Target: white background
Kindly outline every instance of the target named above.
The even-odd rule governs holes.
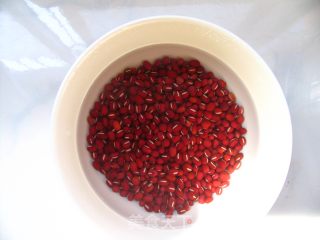
[[[273,71],[281,85],[290,109],[293,127],[293,155],[288,177],[281,193],[266,219],[257,224],[250,232],[238,229],[239,233],[252,237],[264,236],[266,239],[274,235],[303,237],[319,239],[320,235],[314,228],[319,223],[320,209],[320,127],[320,2],[304,0],[298,1],[250,1],[246,0],[214,1],[205,0],[193,1],[164,0],[160,1],[143,0],[137,1],[84,0],[80,1],[48,1],[33,0],[9,1],[1,0],[0,6],[0,239],[61,239],[72,238],[85,239],[98,235],[98,227],[84,217],[79,209],[73,205],[59,177],[59,171],[51,154],[50,129],[50,116],[57,91],[66,73],[79,55],[94,41],[108,31],[119,25],[143,17],[168,14],[196,17],[219,25],[234,33],[251,45],[262,57]]]

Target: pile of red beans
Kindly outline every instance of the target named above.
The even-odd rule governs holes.
[[[212,201],[214,194],[220,195],[223,189],[229,185],[230,175],[233,171],[239,168],[243,157],[241,151],[246,142],[244,135],[247,131],[242,125],[244,121],[244,109],[236,103],[236,96],[228,90],[226,82],[205,69],[197,59],[188,59],[164,57],[153,62],[143,61],[142,66],[128,68],[112,79],[110,83],[106,84],[102,92],[92,108],[87,119],[89,126],[87,138],[87,148],[93,160],[92,166],[106,176],[106,184],[115,192],[126,198],[130,201],[135,200],[149,212],[161,212],[170,217],[175,211],[179,214],[186,213],[195,202],[208,203]]]

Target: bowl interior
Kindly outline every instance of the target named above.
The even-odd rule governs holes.
[[[241,179],[245,178],[244,174],[248,171],[251,171],[249,167],[250,163],[255,161],[259,142],[259,129],[255,105],[248,91],[238,76],[224,63],[215,56],[197,48],[180,44],[155,44],[136,49],[120,57],[115,61],[105,67],[105,68],[98,76],[88,90],[83,100],[77,120],[77,150],[82,169],[88,181],[95,192],[106,205],[124,218],[130,220],[137,216],[143,216],[141,223],[147,225],[151,215],[138,205],[136,201],[129,202],[126,198],[112,192],[105,182],[105,177],[100,173],[93,169],[91,162],[92,161],[86,149],[87,144],[86,140],[86,136],[88,132],[88,125],[86,121],[89,111],[102,90],[104,85],[110,81],[116,74],[122,71],[127,67],[140,65],[143,60],[147,60],[151,61],[164,56],[189,58],[195,58],[199,60],[207,70],[209,70],[226,81],[230,90],[235,93],[238,103],[244,107],[245,111],[245,121],[244,125],[248,131],[246,136],[247,144],[244,149],[244,158],[240,169],[232,174],[230,185],[221,196],[217,197],[213,203],[206,205],[200,205],[196,204],[184,215],[179,216],[175,215],[176,220],[173,225],[175,227],[180,227],[186,224],[186,219],[190,219],[193,223],[197,222],[197,217],[204,212],[209,210],[213,214],[220,212],[236,214],[236,210],[242,206],[237,205],[236,198],[244,187],[240,185]],[[153,218],[161,223],[162,214],[152,214]]]

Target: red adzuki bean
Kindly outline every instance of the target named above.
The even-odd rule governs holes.
[[[148,212],[161,212],[170,218],[175,210],[179,215],[187,212],[194,202],[207,203],[213,201],[213,194],[220,195],[223,189],[229,185],[231,173],[240,167],[243,156],[242,149],[246,144],[246,139],[243,135],[248,131],[242,125],[245,120],[243,107],[236,104],[236,96],[227,89],[227,83],[210,72],[206,71],[197,59],[188,59],[164,57],[152,63],[148,61],[143,61],[142,65],[135,68],[128,68],[114,77],[110,83],[106,84],[102,92],[90,111],[87,120],[89,127],[87,138],[87,149],[93,159],[92,166],[106,176],[106,183],[111,189],[130,201],[135,200]]]

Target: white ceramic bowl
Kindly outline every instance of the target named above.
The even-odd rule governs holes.
[[[148,224],[148,214],[135,202],[130,202],[114,193],[107,187],[103,176],[92,168],[89,154],[86,149],[86,140],[87,128],[86,118],[90,108],[104,85],[117,73],[129,66],[136,66],[146,59],[151,60],[165,55],[170,56],[191,57],[199,59],[207,69],[211,70],[227,81],[229,87],[236,95],[240,104],[244,106],[245,112],[245,125],[248,131],[242,167],[232,175],[231,184],[220,197],[216,197],[213,203],[206,205],[197,205],[186,215],[195,224],[225,216],[254,217],[263,216],[267,213],[277,198],[285,179],[290,161],[292,140],[291,135],[291,124],[287,105],[278,83],[271,71],[259,56],[246,44],[236,36],[217,26],[200,20],[182,17],[157,17],[136,21],[120,27],[105,35],[93,44],[79,59],[70,70],[63,83],[56,100],[53,115],[53,129],[55,150],[65,182],[74,198],[84,211],[101,223],[110,223],[110,218],[123,224],[137,216],[144,216],[141,224]],[[185,222],[179,220],[172,224],[175,228],[182,226]],[[160,221],[161,215],[152,215]]]

